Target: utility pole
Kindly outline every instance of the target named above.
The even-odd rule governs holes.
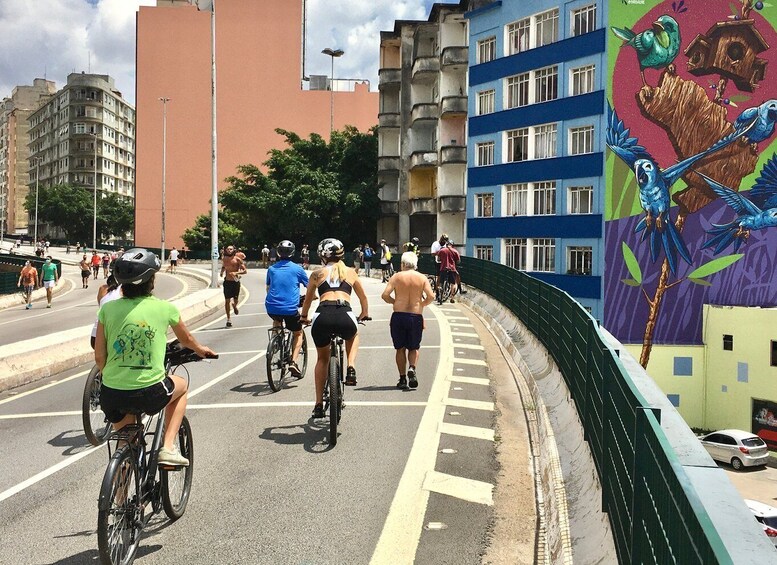
[[[94,139],[94,185],[93,210],[94,214],[93,221],[93,244],[92,249],[95,250],[97,249],[96,243],[97,239],[97,169],[97,143],[98,137],[96,132],[92,132]]]
[[[211,70],[212,92],[212,183],[211,208],[211,288],[218,288],[219,284],[218,278],[219,272],[218,262],[219,258],[218,223],[217,152],[217,123],[216,86],[216,0],[213,0],[211,18]]]
[[[39,166],[40,160],[39,156],[36,160],[36,186],[35,209],[34,236],[33,245],[36,245],[38,240],[37,238],[38,224],[38,213],[39,191]]]
[[[165,234],[166,224],[166,126],[167,120],[166,105],[171,99],[167,97],[160,97],[159,99],[163,105],[163,140],[162,163],[162,190],[161,227],[161,261],[163,265],[165,261],[165,248],[166,238]]]

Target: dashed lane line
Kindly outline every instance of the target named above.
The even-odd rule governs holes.
[[[439,431],[444,434],[461,436],[464,437],[494,441],[495,434],[493,429],[449,423],[443,422],[440,426]]]
[[[479,350],[484,351],[484,346],[477,344],[472,344],[456,343],[455,345],[454,343],[454,348],[464,349]]]
[[[479,378],[473,377],[459,376],[453,375],[448,378],[449,381],[454,382],[486,386],[490,386],[490,380],[486,378]]]
[[[486,401],[478,401],[448,397],[444,399],[444,403],[448,406],[453,406],[485,411],[494,411],[494,403]]]
[[[13,401],[14,401],[37,392],[47,389],[74,379],[82,377],[90,372],[90,370],[83,371],[69,377],[54,381],[37,388],[0,400],[0,405]]]
[[[442,473],[435,471],[429,471],[427,474],[423,484],[423,489],[475,503],[491,506],[493,505],[493,485],[489,483],[455,476]]]
[[[460,364],[472,365],[483,366],[487,366],[487,363],[483,360],[471,359],[459,358],[455,358],[453,363]],[[458,347],[461,345],[456,343],[454,347]]]
[[[451,332],[452,337],[459,337],[478,338],[478,334],[474,333],[466,332]]]

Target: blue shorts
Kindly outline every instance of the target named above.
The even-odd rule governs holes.
[[[391,317],[390,322],[390,331],[393,343],[395,349],[401,349],[416,350],[420,349],[423,330],[423,316],[419,314],[402,312],[394,312]]]

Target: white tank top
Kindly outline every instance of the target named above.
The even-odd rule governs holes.
[[[121,284],[118,287],[110,291],[100,300],[99,305],[101,307],[106,303],[120,298],[122,297],[121,288]],[[98,324],[98,320],[95,320],[91,333],[91,337],[96,338]]]

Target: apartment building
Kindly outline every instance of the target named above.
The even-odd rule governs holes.
[[[68,74],[67,84],[53,95],[29,117],[30,186],[39,181],[41,185],[71,184],[106,192],[112,192],[131,198],[135,197],[135,110],[115,87],[113,78],[107,75],[81,73]]]
[[[443,233],[447,233],[455,242],[463,242],[465,235],[465,205],[467,162],[466,144],[468,41],[467,22],[463,14],[473,2],[462,0],[457,4],[434,4],[427,21],[396,21],[394,31],[381,31],[379,83],[380,97],[379,124],[379,171],[381,215],[377,234],[393,245],[398,245],[417,236],[424,248]]]
[[[34,80],[32,85],[21,85],[14,88],[10,96],[3,99],[0,103],[0,223],[5,234],[18,235],[28,234],[28,215],[24,206],[28,192],[29,176],[28,162],[29,154],[29,130],[28,117],[56,92],[56,87],[54,82],[39,78]]]

